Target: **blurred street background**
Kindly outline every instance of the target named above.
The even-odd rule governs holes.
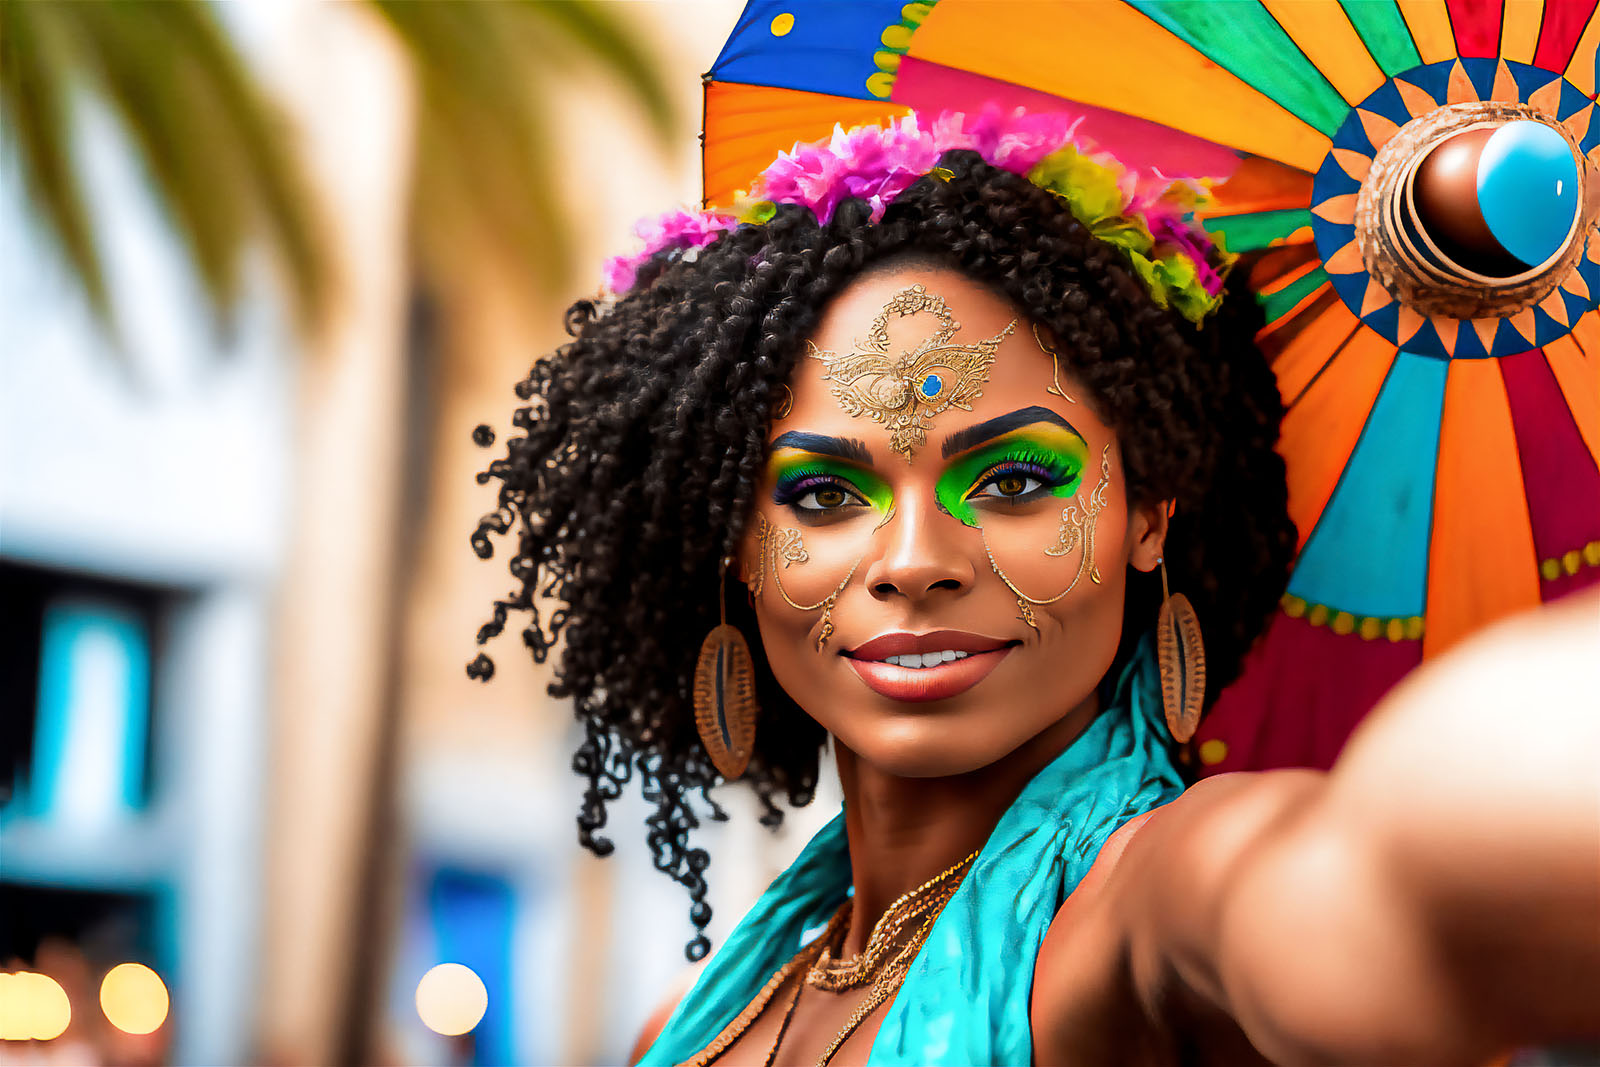
[[[417,2],[0,0],[0,1062],[8,1064],[620,1064],[649,1011],[686,966],[687,895],[651,868],[637,795],[614,807],[615,855],[601,862],[576,847],[575,724],[511,632],[494,650],[499,671],[487,687],[466,677],[477,628],[510,584],[502,560],[477,561],[467,537],[493,494],[473,478],[493,454],[472,443],[478,423],[509,434],[514,382],[563,339],[561,310],[597,289],[602,257],[631,249],[633,220],[699,198],[700,81],[738,15],[739,0]],[[727,789],[732,821],[707,827],[715,943],[839,801],[829,787],[776,836],[757,826],[749,796]]]

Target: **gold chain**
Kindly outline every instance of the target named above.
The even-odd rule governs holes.
[[[776,971],[747,1007],[703,1050],[688,1061],[686,1067],[706,1067],[717,1059],[740,1038],[763,1012],[777,993],[800,968],[809,965],[820,951],[848,922],[850,904],[847,900],[830,920],[822,934]]]
[[[895,995],[938,916],[960,885],[961,878],[981,849],[894,900],[874,926],[864,951],[851,960],[833,960],[833,946],[847,937],[851,902],[847,899],[830,920],[823,933],[777,970],[742,1012],[705,1049],[688,1061],[686,1067],[708,1067],[738,1041],[770,1005],[777,994],[804,967],[804,984],[831,992],[845,991],[872,982],[871,988],[818,1060],[818,1067],[825,1067],[871,1013]],[[910,937],[901,941],[904,930],[920,917],[921,922]],[[778,1050],[776,1043],[767,1061],[772,1063]],[[797,982],[796,1000],[801,991]]]
[[[918,919],[942,907],[947,895],[939,891],[945,883],[965,869],[978,855],[974,852],[928,881],[903,894],[889,905],[873,928],[866,946],[859,955],[849,960],[834,960],[831,947],[826,947],[807,975],[807,983],[813,987],[831,992],[840,992],[863,985],[874,977],[890,949],[898,944],[905,929]]]
[[[867,1017],[896,993],[901,985],[913,959],[920,950],[937,916],[937,912],[927,916],[918,930],[893,957],[874,982],[872,988],[855,1010],[845,1025],[818,1059],[816,1067],[826,1067],[845,1042],[852,1036]],[[953,893],[953,889],[940,902],[940,908]]]
[[[958,888],[965,871],[979,854],[975,852],[896,901],[891,910],[909,898],[916,897],[915,914],[922,914],[922,922],[916,931],[892,956],[873,979],[871,989],[817,1061],[817,1067],[826,1067],[844,1044],[870,1015],[897,992],[938,916]],[[859,958],[864,960],[873,942],[879,941],[879,930],[889,925],[881,918],[869,940],[869,949]],[[894,942],[886,935],[880,943],[891,946]],[[817,972],[815,966],[807,977],[808,983]],[[912,914],[910,907],[902,905],[907,915]],[[905,922],[896,925],[902,929]]]

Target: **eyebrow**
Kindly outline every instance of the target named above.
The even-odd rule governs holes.
[[[782,434],[771,442],[770,449],[774,451],[779,449],[788,448],[845,459],[867,467],[872,467],[871,454],[864,443],[857,439],[828,436],[798,431],[789,431]]]
[[[945,439],[941,448],[942,457],[946,459],[1021,427],[1042,423],[1049,423],[1065,429],[1081,438],[1081,434],[1064,418],[1053,410],[1040,406],[1030,406],[954,432]]]

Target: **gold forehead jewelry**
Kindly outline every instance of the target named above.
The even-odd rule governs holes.
[[[1061,388],[1059,382],[1059,354],[1053,346],[1046,343],[1040,331],[1040,326],[1036,323],[1031,327],[1037,343],[1042,352],[1050,356],[1052,361],[1052,385],[1047,388],[1047,392],[1058,396],[1071,403],[1076,403],[1075,399],[1065,393]]]
[[[967,346],[949,343],[960,328],[944,300],[918,284],[896,293],[879,313],[861,349],[841,355],[820,349],[808,341],[808,353],[825,363],[824,379],[834,383],[833,393],[843,409],[853,417],[867,416],[891,430],[890,448],[910,461],[916,449],[925,443],[929,421],[951,407],[971,411],[971,401],[981,396],[999,343],[1014,331],[1015,319],[997,336]],[[891,355],[888,328],[890,316],[904,317],[927,313],[939,319],[940,327],[915,348]]]
[[[1084,500],[1080,494],[1075,494],[1073,502],[1064,508],[1056,542],[1044,550],[1047,555],[1062,556],[1081,545],[1083,555],[1077,572],[1067,587],[1055,596],[1045,599],[1031,597],[1021,591],[1004,572],[995,558],[981,527],[979,529],[992,570],[1018,599],[1019,618],[1037,632],[1039,628],[1032,606],[1053,604],[1071,592],[1086,574],[1097,585],[1102,581],[1094,555],[1094,535],[1098,518],[1106,503],[1106,493],[1110,476],[1110,445],[1103,449],[1100,481]]]

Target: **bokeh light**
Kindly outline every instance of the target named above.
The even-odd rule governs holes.
[[[480,1022],[487,1008],[488,999],[486,987],[478,975],[466,966],[455,963],[444,963],[431,968],[418,983],[416,998],[418,1014],[429,1029],[444,1036],[455,1036],[467,1033]]]
[[[170,1004],[169,994],[161,978],[151,969],[141,964],[129,962],[113,967],[101,982],[100,1003],[106,1018],[118,1029],[130,1034],[139,1035],[152,1033],[166,1021]]]
[[[65,991],[52,977],[32,972],[0,974],[0,1040],[33,1040],[48,1041],[60,1036],[71,1022],[71,1006]]]

